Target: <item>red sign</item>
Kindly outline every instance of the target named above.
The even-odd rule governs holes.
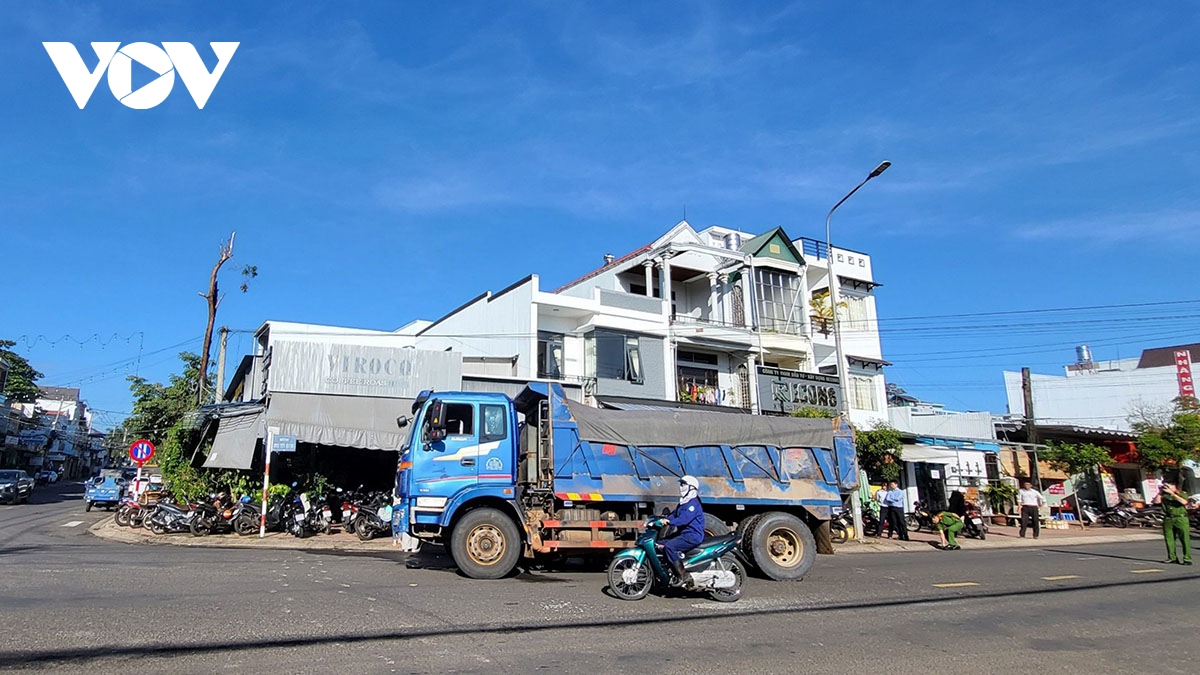
[[[1178,350],[1174,352],[1180,396],[1196,397],[1196,393],[1192,371],[1192,364],[1190,358],[1190,352],[1187,350]]]
[[[131,444],[129,451],[130,458],[137,463],[139,467],[152,458],[155,451],[155,446],[149,441],[144,439],[140,439]]]
[[[1061,495],[1065,494],[1065,487],[1064,483],[1056,483],[1051,485],[1050,485],[1047,491],[1050,494],[1057,495]]]

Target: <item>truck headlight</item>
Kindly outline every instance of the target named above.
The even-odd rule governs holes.
[[[418,497],[416,501],[416,508],[443,509],[448,499],[444,497]]]

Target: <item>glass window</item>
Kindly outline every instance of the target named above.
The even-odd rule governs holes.
[[[639,339],[636,337],[626,337],[625,343],[626,363],[626,368],[625,379],[636,384],[641,384],[643,380],[641,363],[639,345]]]
[[[770,268],[756,268],[756,288],[759,304],[759,321],[761,329],[790,333],[797,333],[802,325],[801,309],[798,298],[799,280],[796,275]]]
[[[474,435],[474,426],[473,422],[474,414],[474,407],[470,404],[464,404],[448,403],[446,406],[446,425],[448,435]]]
[[[589,369],[594,362],[594,370],[596,378],[625,380],[638,384],[643,384],[643,372],[640,351],[639,338],[605,330],[596,330],[587,339],[586,349],[588,349]]]
[[[845,317],[845,328],[852,330],[866,330],[870,329],[869,320],[870,320],[868,298],[859,296],[848,295],[841,298],[840,304],[845,304],[840,308],[839,317]]]
[[[563,359],[563,335],[543,331],[539,331],[538,344],[538,377],[546,379],[558,379],[562,377],[561,366]]]
[[[850,389],[850,404],[852,408],[861,410],[878,411],[876,396],[874,378],[870,377],[850,375],[848,384]]]
[[[499,405],[481,405],[482,429],[481,442],[498,440],[506,438],[507,434],[507,419],[505,406]]]

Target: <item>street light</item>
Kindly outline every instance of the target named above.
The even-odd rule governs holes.
[[[884,160],[873,171],[830,209],[826,219],[826,253],[829,278],[829,295],[832,313],[834,339],[837,358],[837,372],[841,396],[839,400],[838,411],[840,415],[849,415],[848,396],[847,362],[843,350],[838,317],[839,292],[839,283],[834,270],[834,261],[830,238],[830,224],[833,213],[858,190],[870,180],[880,175],[891,166],[891,162]],[[857,540],[863,541],[862,508],[860,494],[860,489],[851,493],[851,505],[853,521]]]
[[[848,384],[846,376],[846,361],[843,350],[838,317],[839,285],[833,267],[834,262],[831,245],[830,228],[831,218],[834,212],[858,190],[870,180],[880,175],[891,166],[891,162],[886,160],[880,163],[867,177],[850,191],[830,209],[826,219],[826,252],[829,275],[830,299],[832,314],[835,347],[837,355],[837,374],[842,394],[839,400],[839,414],[848,414],[849,410],[847,405],[848,391]]]

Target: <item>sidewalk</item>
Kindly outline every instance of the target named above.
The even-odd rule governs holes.
[[[1149,528],[1123,529],[1095,526],[1084,528],[1073,524],[1066,530],[1042,528],[1038,539],[1034,539],[1031,532],[1027,532],[1027,538],[1019,538],[1019,528],[1014,526],[989,525],[986,541],[958,535],[957,539],[962,549],[986,549],[1120,543],[1135,541],[1161,541],[1163,536],[1160,529]],[[913,551],[927,551],[940,541],[936,532],[910,532],[910,541],[906,542],[885,537],[865,537],[862,543],[854,541],[835,546],[836,553],[856,554],[880,552]]]
[[[96,536],[107,540],[132,544],[169,545],[200,547],[352,551],[393,551],[392,537],[382,536],[367,542],[361,541],[353,534],[338,532],[328,535],[318,534],[302,539],[280,532],[267,533],[265,537],[225,534],[196,537],[188,533],[156,535],[144,528],[119,527],[112,518],[107,518],[89,528],[89,532]]]

